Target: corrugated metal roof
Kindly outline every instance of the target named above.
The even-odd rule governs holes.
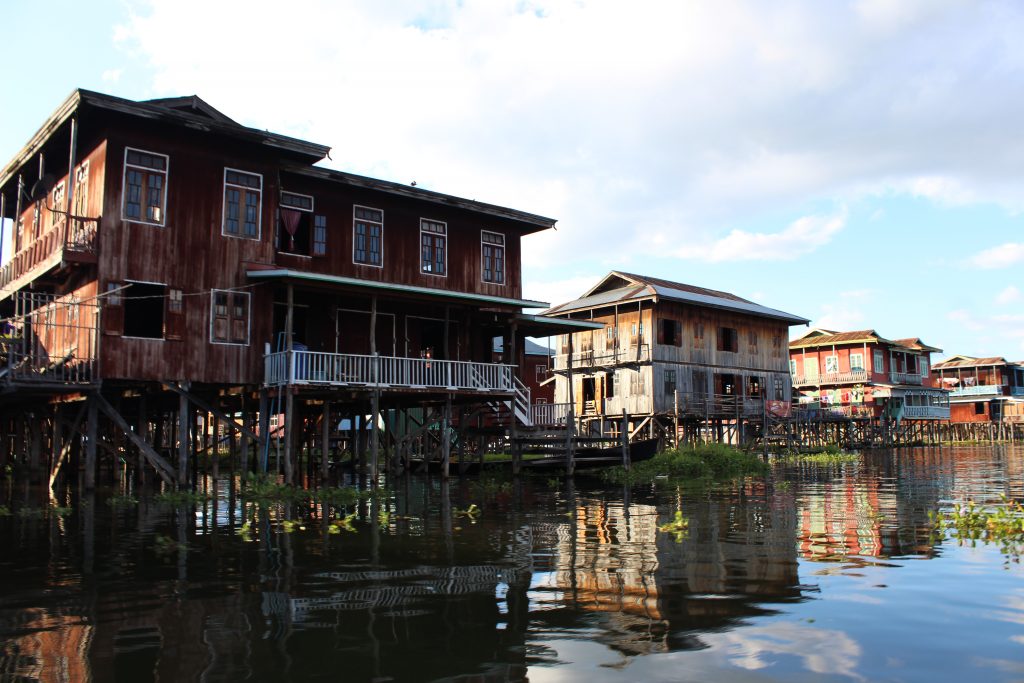
[[[1005,358],[999,357],[973,358],[961,357],[956,357],[933,364],[933,369],[968,368],[985,366],[1014,365],[1018,364],[1006,360]]]
[[[782,320],[794,324],[808,323],[807,319],[757,304],[728,293],[665,280],[617,271],[613,271],[587,292],[599,290],[601,284],[614,277],[634,283],[631,285],[594,293],[569,302],[557,305],[544,312],[545,316],[563,314],[575,311],[594,309],[619,303],[634,302],[656,298],[660,300],[676,301],[706,307],[733,311]]]
[[[864,343],[874,343],[887,344],[912,350],[919,351],[941,352],[941,349],[927,345],[918,338],[907,338],[896,340],[890,340],[882,337],[873,329],[842,332],[835,332],[828,330],[813,330],[809,333],[792,341],[788,344],[791,349],[827,346],[841,344]],[[828,334],[814,334],[817,332],[828,332]]]
[[[288,279],[363,288],[375,289],[451,299],[499,304],[524,308],[536,308],[549,305],[544,302],[446,290],[417,286],[331,275],[288,269],[256,269],[247,271],[247,276],[256,279]]]

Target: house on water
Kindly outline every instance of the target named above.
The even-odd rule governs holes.
[[[566,404],[590,432],[616,429],[625,417],[633,432],[648,424],[653,432],[675,429],[676,422],[738,426],[743,419],[762,419],[771,401],[787,406],[792,398],[786,348],[790,326],[809,322],[804,318],[755,303],[732,294],[641,275],[612,271],[577,299],[548,309],[543,315],[599,323],[600,329],[577,331],[559,336],[554,363],[556,404]]]
[[[964,355],[954,355],[932,366],[932,379],[940,386],[949,389],[950,403],[950,421],[954,423],[1013,422],[1024,422],[1024,362],[1011,362],[1001,357],[978,358]]]
[[[56,472],[69,453],[85,443],[86,483],[94,481],[97,428],[127,438],[165,481],[186,482],[197,414],[220,421],[245,445],[259,440],[264,463],[269,415],[285,415],[284,472],[292,481],[296,451],[306,444],[331,442],[330,425],[349,415],[383,427],[369,445],[375,464],[379,447],[398,459],[415,441],[430,454],[448,454],[452,429],[474,423],[469,416],[487,410],[505,411],[511,428],[531,423],[531,398],[520,374],[524,336],[543,337],[587,325],[522,313],[548,304],[523,299],[521,276],[521,239],[554,226],[553,218],[318,166],[329,147],[241,125],[197,97],[134,101],[77,89],[0,172],[0,211],[11,256],[0,270],[0,313],[5,319],[0,376],[0,461],[11,457]],[[502,337],[502,358],[493,358],[492,339]]]
[[[839,332],[825,329],[813,329],[789,343],[790,370],[798,404],[845,417],[870,419],[885,416],[897,419],[944,420],[949,419],[949,392],[932,382],[930,372],[930,355],[942,350],[925,344],[918,338],[891,340],[883,338],[873,330]]]

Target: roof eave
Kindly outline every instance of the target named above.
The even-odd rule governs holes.
[[[26,164],[81,105],[83,91],[76,88],[45,121],[32,137],[0,172],[0,188],[4,188],[14,177],[19,168]]]

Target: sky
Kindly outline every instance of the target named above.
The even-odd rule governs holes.
[[[940,0],[717,0],[713,2],[568,0],[293,0],[284,4],[267,0],[55,0],[49,3],[0,2],[0,26],[23,28],[4,32],[5,49],[19,64],[0,73],[0,159],[8,160],[77,86],[136,100],[195,94],[243,124],[329,145],[333,152],[322,165],[557,218],[557,229],[523,238],[524,296],[556,304],[577,297],[611,270],[626,270],[726,291],[812,320],[811,326],[838,330],[871,329],[888,338],[917,337],[954,355],[1024,357],[1024,2]]]

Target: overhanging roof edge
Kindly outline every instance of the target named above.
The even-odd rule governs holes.
[[[535,308],[549,306],[546,302],[444,290],[395,283],[383,282],[285,269],[261,270],[246,270],[247,277],[259,279],[290,279],[367,288],[427,295],[516,306],[526,308]]]

